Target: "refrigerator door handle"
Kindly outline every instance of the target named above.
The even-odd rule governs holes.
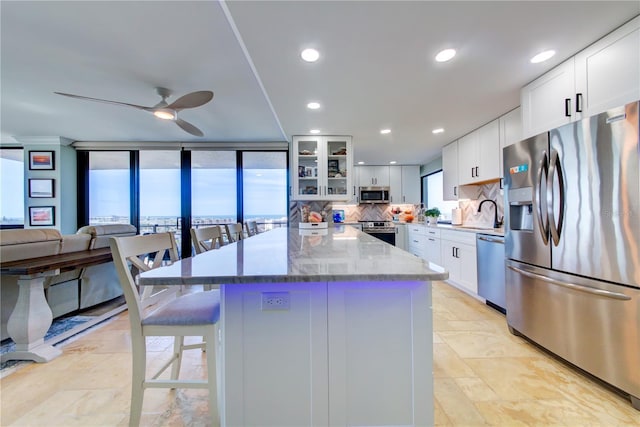
[[[551,237],[555,246],[558,246],[563,225],[564,213],[564,201],[565,197],[564,190],[564,180],[562,170],[559,161],[558,151],[552,150],[549,163],[549,167],[547,181],[547,208],[548,224]],[[555,174],[558,178],[559,190],[559,214],[557,220],[557,224],[554,212],[554,196],[553,185]]]
[[[539,274],[531,272],[509,265],[508,268],[527,277],[543,281],[570,289],[603,297],[625,301],[631,300],[631,297],[624,294],[590,287],[562,281],[558,280]]]
[[[537,221],[541,237],[545,246],[549,244],[549,219],[546,213],[543,214],[541,192],[542,182],[548,178],[548,159],[547,152],[543,151],[543,157],[540,162],[537,175],[537,181],[535,185],[535,190],[533,196],[534,213]],[[544,221],[545,217],[547,221]]]

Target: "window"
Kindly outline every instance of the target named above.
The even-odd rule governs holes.
[[[287,152],[243,152],[243,214],[244,220],[256,220],[260,231],[267,230],[287,224],[288,211],[287,194]]]
[[[120,223],[127,224],[131,222],[130,217],[130,152],[108,152],[96,151],[89,153],[89,225],[97,225],[107,223]]]
[[[237,184],[236,151],[191,151],[191,170],[192,226],[197,227],[203,225],[207,225],[223,223],[237,223]]]
[[[425,209],[435,208],[436,207],[440,210],[441,214],[440,221],[451,221],[451,210],[458,207],[458,201],[443,201],[443,171],[439,171],[423,177],[423,188],[425,193],[423,197],[425,201]]]
[[[87,151],[78,156],[80,174],[87,177],[88,185],[80,184],[80,217],[88,220],[89,224],[112,223],[130,223],[137,226],[139,234],[156,233],[169,231],[174,233],[181,253],[190,251],[190,226],[196,227],[214,224],[234,223],[251,219],[257,221],[260,231],[287,224],[288,208],[288,176],[287,151],[199,150],[176,150]]]
[[[1,148],[0,153],[0,226],[3,228],[19,228],[24,226],[24,212],[25,208],[24,201],[24,179],[16,179],[16,177],[24,177],[24,149]]]

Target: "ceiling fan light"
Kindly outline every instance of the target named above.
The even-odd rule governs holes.
[[[165,109],[161,109],[153,112],[154,116],[164,120],[175,120],[176,116],[175,112],[171,110]]]

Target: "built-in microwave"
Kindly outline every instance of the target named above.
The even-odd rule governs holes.
[[[389,203],[389,187],[360,187],[359,190],[360,195],[359,200],[360,203]]]

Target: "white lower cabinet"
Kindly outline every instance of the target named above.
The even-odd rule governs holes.
[[[395,240],[395,246],[406,251],[408,249],[407,228],[407,224],[395,224],[395,233],[396,231]]]
[[[431,262],[435,264],[441,265],[441,246],[440,229],[436,228],[425,227],[425,235],[426,239],[425,243],[424,258],[426,261]]]
[[[360,282],[318,282],[221,285],[221,340],[216,357],[220,364],[221,398],[221,426],[266,426],[427,425],[433,425],[433,361],[431,283],[414,281]],[[276,296],[288,299],[288,307],[276,310],[263,307],[263,298]],[[384,387],[372,387],[371,380],[375,377]],[[382,345],[394,351],[380,351]]]
[[[440,243],[441,247],[441,265],[449,271],[449,281],[461,287],[474,295],[477,295],[477,271],[476,248],[476,237],[475,233],[462,231],[446,230],[441,230],[441,239]]]
[[[426,241],[425,226],[418,224],[408,224],[407,227],[407,250],[414,255],[421,258],[425,258]]]

